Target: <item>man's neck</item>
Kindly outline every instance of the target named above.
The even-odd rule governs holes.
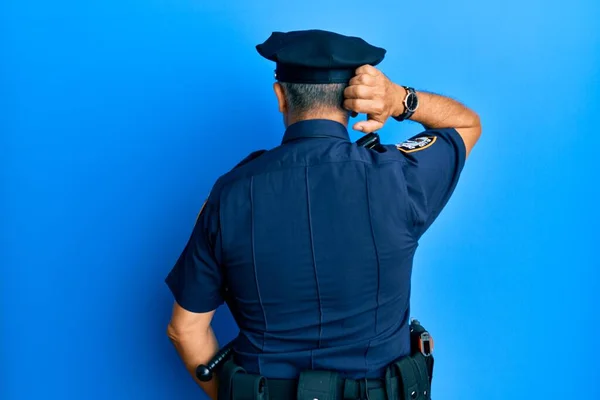
[[[291,116],[288,120],[288,126],[301,121],[320,119],[331,120],[340,123],[346,127],[348,126],[348,117],[346,114],[336,113],[324,113],[320,114],[315,113],[311,114],[303,115],[299,117],[295,117]]]

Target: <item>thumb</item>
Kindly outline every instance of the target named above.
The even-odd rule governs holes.
[[[354,123],[353,129],[359,131],[366,133],[370,133],[374,132],[383,127],[383,123],[380,122],[376,120],[371,119],[367,119],[369,120],[359,122],[355,124]]]

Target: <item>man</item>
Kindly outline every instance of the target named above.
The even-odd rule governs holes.
[[[286,129],[281,145],[271,150],[253,153],[216,182],[204,205],[187,246],[166,280],[176,300],[168,333],[190,373],[211,359],[219,347],[210,325],[215,309],[226,301],[241,331],[233,346],[235,364],[246,372],[245,377],[261,376],[273,398],[292,398],[290,394],[275,394],[279,382],[296,382],[293,391],[306,389],[297,380],[307,371],[328,371],[359,388],[356,397],[339,388],[338,398],[387,398],[371,384],[389,378],[389,366],[409,355],[410,276],[418,240],[440,213],[454,190],[466,158],[482,132],[477,114],[452,99],[394,84],[374,66],[384,59],[385,51],[360,39],[324,31],[312,30],[274,34],[256,49],[264,57],[276,63],[275,93]],[[350,114],[365,113],[368,119],[355,124],[353,128],[366,133],[375,132],[393,116],[393,122],[411,120],[422,124],[426,130],[406,142],[373,150],[350,143],[347,127]],[[213,399],[217,396],[218,381],[198,382]],[[232,385],[222,379],[220,385]]]

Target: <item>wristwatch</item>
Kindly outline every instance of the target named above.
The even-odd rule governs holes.
[[[405,99],[403,101],[405,108],[404,112],[398,116],[392,117],[398,121],[403,121],[410,118],[414,113],[417,109],[419,105],[419,101],[415,89],[407,86],[403,86],[407,92]]]

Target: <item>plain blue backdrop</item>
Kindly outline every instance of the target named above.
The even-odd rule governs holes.
[[[600,142],[600,5],[597,0],[560,2],[544,0],[470,1],[286,1],[130,0],[73,1],[7,0],[0,7],[0,104],[2,203],[1,353],[0,399],[190,399],[203,398],[179,360],[165,333],[173,301],[163,280],[183,248],[200,207],[215,180],[253,150],[277,146],[284,131],[271,86],[274,66],[257,54],[254,47],[273,31],[318,28],[359,36],[389,51],[380,68],[394,81],[458,98],[480,113],[485,133],[468,161],[458,189],[438,221],[424,237],[415,260],[413,315],[425,322],[436,338],[437,356],[433,393],[435,400],[600,398],[597,339],[600,329],[598,146]],[[381,132],[383,142],[396,143],[419,131],[419,125],[389,122]],[[221,342],[233,338],[236,328],[226,308],[218,311],[214,327]]]

